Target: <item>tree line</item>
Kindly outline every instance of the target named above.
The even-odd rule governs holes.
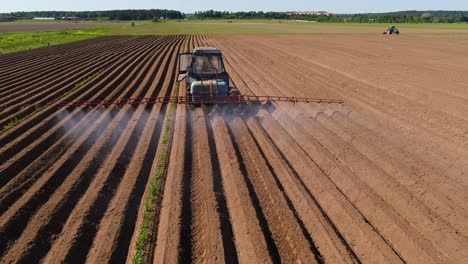
[[[459,23],[468,22],[468,11],[407,11],[384,13],[343,14],[319,15],[314,15],[294,14],[283,12],[265,12],[261,11],[235,12],[209,10],[196,12],[190,19],[260,19],[297,20],[301,20],[323,22],[343,22],[366,23]],[[59,19],[63,17],[76,17],[87,20],[157,20],[162,17],[169,19],[182,19],[187,16],[180,11],[160,9],[143,9],[139,10],[119,10],[97,11],[44,11],[22,12],[15,12],[4,14],[0,14],[0,20],[8,20],[31,19],[38,17],[51,17]]]
[[[167,19],[180,19],[184,18],[184,14],[180,11],[160,9],[144,9],[140,10],[119,10],[97,11],[44,11],[22,12],[14,12],[2,15],[8,20],[31,19],[38,17],[52,17],[60,20],[63,17],[76,17],[87,20],[151,20],[163,17]]]
[[[301,20],[323,22],[345,22],[368,23],[457,23],[468,22],[468,11],[407,11],[384,13],[345,14],[317,15],[289,14],[285,12],[264,12],[260,11],[240,12],[234,12],[209,10],[207,11],[198,11],[190,18],[201,19],[272,19],[295,20]]]

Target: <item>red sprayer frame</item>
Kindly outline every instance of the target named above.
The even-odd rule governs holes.
[[[234,96],[213,96],[211,101],[203,101],[203,104],[247,104],[254,103],[277,102],[304,103],[316,103],[339,104],[343,104],[344,102],[338,99],[328,99],[306,98],[295,97],[275,96],[266,96],[244,95],[238,95]],[[183,104],[190,104],[191,102],[189,97],[183,96],[170,96],[166,97],[135,98],[125,98],[113,100],[103,100],[81,101],[63,102],[59,104],[59,107],[77,106],[104,106],[117,105],[121,106],[127,104],[133,105],[144,104],[172,103]]]

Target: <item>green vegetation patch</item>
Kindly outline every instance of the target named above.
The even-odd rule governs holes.
[[[149,185],[148,194],[144,208],[142,225],[136,241],[135,250],[135,254],[133,258],[133,264],[143,264],[147,253],[146,250],[151,234],[151,224],[154,220],[154,206],[161,189],[160,182],[167,164],[166,164],[171,133],[172,124],[175,108],[175,104],[170,104],[166,119],[161,142],[160,154],[158,155],[156,169]],[[177,94],[179,83],[176,83],[175,94]]]
[[[90,28],[92,29],[71,30],[49,31],[20,32],[10,32],[0,33],[0,54],[36,48],[47,46],[67,43],[92,38],[99,36],[107,35],[111,28]]]
[[[75,84],[74,89],[76,89],[83,86],[84,85],[97,76],[103,71],[101,70],[97,72],[92,75],[89,76],[84,79],[80,82]]]
[[[20,119],[16,117],[14,119],[10,120],[10,122],[8,124],[4,125],[1,131],[2,132],[6,131],[12,128],[22,122],[25,119]]]

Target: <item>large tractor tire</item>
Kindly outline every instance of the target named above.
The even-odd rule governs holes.
[[[241,95],[239,91],[235,88],[231,88],[229,91],[229,96],[236,96]]]

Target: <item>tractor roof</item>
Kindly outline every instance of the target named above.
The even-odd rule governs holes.
[[[213,47],[198,47],[193,50],[193,53],[212,53],[221,54],[221,50],[217,48]]]

